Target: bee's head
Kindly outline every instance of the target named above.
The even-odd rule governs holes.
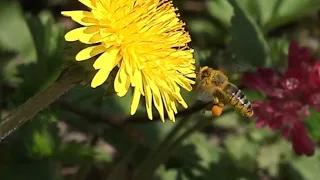
[[[210,68],[207,66],[203,66],[205,67],[200,67],[198,72],[198,76],[201,81],[203,79],[210,76]]]

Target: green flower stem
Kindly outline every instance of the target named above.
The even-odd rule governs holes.
[[[210,123],[212,122],[205,119],[203,119],[199,121],[192,126],[183,133],[182,133],[180,137],[174,139],[168,143],[166,147],[161,150],[163,151],[158,152],[154,158],[152,159],[152,163],[150,163],[146,170],[142,180],[146,179],[151,179],[151,178],[154,174],[155,171],[160,164],[167,161],[171,155],[171,154],[175,152],[176,148],[179,147],[180,143],[193,133],[198,130],[201,129]]]
[[[158,156],[158,153],[165,152],[166,152],[166,150],[170,145],[174,139],[179,133],[184,126],[189,122],[190,118],[184,118],[183,120],[179,120],[177,124],[169,133],[164,139],[155,149],[150,152],[140,165],[137,170],[136,177],[135,175],[135,180],[143,180],[146,176],[149,169],[150,165],[154,163],[154,158]]]
[[[28,100],[23,104],[13,111],[5,118],[0,121],[0,141],[2,140],[18,128],[25,123],[40,111],[45,108],[49,105],[57,98],[61,95],[66,92],[77,82],[83,80],[85,73],[78,67],[70,67],[60,78],[49,87],[38,93]]]
[[[171,144],[169,148],[168,147],[168,152],[174,152],[174,151],[183,140],[187,138],[196,131],[199,130],[200,130],[205,127],[211,123],[213,122],[207,119],[203,119],[199,121],[193,126],[189,129],[187,130],[178,138],[172,143]],[[166,159],[165,157],[164,159]]]

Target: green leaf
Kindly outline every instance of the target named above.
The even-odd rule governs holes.
[[[248,140],[245,136],[241,136],[229,135],[227,138],[225,143],[227,150],[233,159],[242,167],[250,170],[255,168],[255,160],[258,149],[258,145]]]
[[[45,110],[37,115],[33,120],[34,121],[29,121],[5,139],[6,143],[2,143],[0,149],[2,149],[4,153],[6,152],[11,155],[7,156],[11,158],[10,162],[28,161],[32,159],[44,159],[49,158],[54,156],[57,151],[60,144],[60,137],[59,139],[57,124],[55,116],[53,112],[48,110]]]
[[[36,59],[35,45],[34,44],[31,33],[27,24],[24,16],[18,1],[1,0],[0,5],[0,23],[3,28],[0,33],[0,49],[3,49],[13,51],[19,54],[25,62],[29,62]]]
[[[215,119],[214,124],[215,126],[224,128],[229,129],[234,129],[240,126],[238,125],[240,124],[238,112],[233,111],[233,112],[223,114],[223,115],[216,118]]]
[[[271,67],[275,67],[277,68],[281,67],[285,67],[287,63],[287,59],[289,46],[289,41],[287,37],[283,36],[284,37],[269,39],[268,42],[271,52],[272,62]]]
[[[259,167],[259,168],[267,170],[269,174],[273,177],[277,177],[278,175],[280,166],[279,165],[281,162],[281,156],[286,153],[291,151],[291,146],[287,141],[283,140],[277,142],[272,144],[268,144],[262,147],[259,151],[257,158],[257,163]]]
[[[0,23],[3,28],[0,33],[0,62],[2,79],[7,83],[13,86],[21,82],[21,77],[18,76],[18,71],[17,67],[22,64],[27,64],[36,60],[36,54],[35,47],[30,30],[27,24],[21,8],[18,1],[1,0],[0,5]]]
[[[23,129],[19,134],[25,137],[24,141],[27,148],[26,150],[29,154],[29,156],[38,158],[41,157],[47,157],[52,156],[56,153],[58,146],[60,140],[58,136],[58,131],[56,119],[54,115],[49,111],[44,111],[36,116],[33,121],[30,121],[26,126],[22,127]],[[24,133],[28,134],[29,135],[24,135]]]
[[[263,92],[262,94],[262,92],[250,89],[243,89],[242,91],[250,101],[257,100],[261,100],[265,99],[265,96]]]
[[[233,9],[229,2],[225,0],[208,0],[207,3],[208,10],[210,14],[222,24],[225,28],[229,28],[231,26],[230,21],[231,18],[233,14]]]
[[[277,140],[277,138],[275,139],[275,136],[279,137],[277,136],[279,135],[267,128],[256,128],[255,123],[256,122],[251,122],[252,124],[249,131],[249,137],[254,141],[258,143],[262,143],[266,141],[266,140],[270,141],[270,139],[273,139]]]
[[[55,138],[53,138],[51,134],[47,128],[45,127],[42,128],[44,129],[40,129],[34,132],[33,135],[33,144],[31,148],[32,148],[32,153],[36,154],[38,156],[49,156],[53,154],[55,150],[56,146]]]
[[[166,169],[164,165],[162,165],[157,169],[156,174],[156,175],[160,177],[161,179],[166,180],[177,180],[178,172],[177,170],[171,169],[167,170],[169,169]]]
[[[28,24],[30,28],[36,47],[37,58],[36,61],[28,65],[20,66],[19,71],[20,76],[22,77],[23,81],[20,85],[18,92],[15,95],[14,99],[19,102],[24,102],[27,98],[31,97],[35,93],[47,87],[53,83],[58,77],[62,69],[63,59],[63,51],[64,47],[63,30],[59,25],[54,24],[53,19],[47,12],[43,12],[36,17],[32,16],[28,18]]]
[[[199,161],[199,165],[203,167],[207,167],[208,168],[210,163],[215,162],[217,162],[219,158],[219,154],[216,147],[211,143],[208,143],[208,138],[202,133],[194,133],[188,139],[187,138],[183,144],[184,146],[178,150],[179,154],[176,154],[176,156],[180,156],[182,158],[186,159],[186,160],[190,158],[190,161],[194,161],[194,159],[192,159],[192,155],[197,157]],[[193,146],[194,146],[193,152],[192,150],[193,155],[191,154],[185,156],[181,154],[187,151],[189,149],[186,149],[182,148],[188,146],[186,145]],[[193,162],[196,163],[197,163],[197,162]]]
[[[212,54],[212,50],[210,49],[204,49],[196,47],[194,49],[194,56],[196,60],[196,65],[197,67],[201,66],[201,62],[203,62],[207,60]]]
[[[160,169],[158,173],[163,177],[164,176],[170,178],[176,177],[178,180],[179,178],[186,179],[197,179],[202,176],[203,176],[206,171],[210,168],[211,164],[219,161],[220,157],[217,147],[213,144],[208,142],[208,138],[202,133],[197,132],[193,134],[184,141],[182,145],[177,148],[170,159],[166,164],[167,170],[163,171]]]
[[[264,1],[268,1],[268,3],[273,4],[275,5],[271,7],[270,8],[272,13],[272,17],[270,17],[268,21],[266,19],[264,25],[265,32],[267,32],[276,28],[280,26],[282,26],[288,23],[299,19],[305,16],[313,14],[320,10],[320,1],[316,0],[262,0]]]
[[[306,123],[308,131],[311,136],[312,139],[315,140],[319,140],[320,138],[320,113],[316,111],[312,108],[310,108],[310,117],[306,119]]]
[[[320,166],[320,160],[318,159],[319,153],[318,153],[313,156],[308,158],[304,158],[302,157],[298,158],[293,161],[290,162],[291,171],[289,171],[289,178],[293,180],[302,180],[300,179],[307,180],[314,180],[318,179],[319,176],[320,178],[320,170],[319,172]]]
[[[3,81],[9,84],[14,84],[19,82],[20,80],[21,79],[17,77],[18,72],[16,67],[17,65],[15,59],[15,58],[17,55],[17,53],[11,50],[12,51],[6,50],[1,50],[1,47],[0,49],[0,56],[1,60],[0,63],[1,81]]]
[[[91,147],[85,144],[86,143],[76,142],[70,142],[63,144],[63,145],[58,153],[57,152],[56,158],[67,164],[84,164],[95,161],[96,162],[110,162],[112,158],[111,155],[102,150],[97,147]]]
[[[316,13],[320,8],[320,1],[314,0],[236,0],[236,3],[247,13],[252,16],[256,23],[261,27],[263,32],[267,33],[281,26],[283,26],[300,18],[309,15]],[[230,20],[233,14],[232,11],[232,7],[228,1],[222,0],[208,0],[207,3],[209,13],[216,19],[225,27],[229,28],[231,24],[230,25]]]
[[[22,179],[27,180],[59,180],[63,180],[61,173],[62,168],[61,170],[56,164],[56,162],[49,159],[50,160],[47,159],[43,160],[37,160],[24,162],[22,161],[15,163],[10,163],[1,165],[0,167],[1,180],[18,180]]]
[[[133,156],[135,151],[137,150],[138,146],[139,145],[135,145],[128,150],[128,151],[122,158],[113,168],[113,169],[109,175],[107,179],[108,180],[126,180],[127,178],[127,173],[126,173],[128,170],[128,165],[132,159]]]
[[[172,122],[163,123],[161,122],[157,122],[155,123],[147,123],[139,125],[140,124],[135,125],[136,128],[141,131],[142,134],[144,134],[145,140],[146,143],[152,147],[156,147],[165,137],[172,129],[176,124]],[[156,131],[156,135],[155,133]]]
[[[237,3],[249,14],[256,20],[259,25],[263,25],[270,21],[272,18],[274,14],[273,13],[274,9],[280,1],[278,0],[258,0],[260,1],[252,0],[237,0]],[[231,24],[230,21],[233,14],[233,10],[232,6],[229,1],[223,0],[208,0],[207,4],[209,13],[226,27],[230,28]]]
[[[192,34],[193,39],[193,43],[195,43],[199,46],[202,47],[206,47],[218,44],[223,44],[226,42],[228,35],[227,31],[214,24],[210,20],[202,18],[198,18],[192,17],[187,20],[187,24],[188,28]]]
[[[230,0],[230,1],[234,8],[234,15],[231,20],[232,25],[230,30],[232,38],[230,45],[235,55],[235,62],[247,62],[256,67],[260,67],[270,63],[269,48],[261,30],[254,21],[253,17],[248,14],[235,0]]]

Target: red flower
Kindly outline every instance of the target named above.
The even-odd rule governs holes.
[[[314,58],[306,47],[301,47],[301,49],[296,41],[291,41],[289,48],[288,63],[288,69],[295,69],[297,68],[301,70],[299,71],[306,72],[310,72],[314,64],[315,60],[315,58]]]
[[[320,62],[317,62],[311,70],[309,77],[309,80],[312,86],[313,85],[315,87],[320,87]]]
[[[279,98],[283,97],[283,93],[284,93],[283,89],[279,86],[278,81],[279,83],[279,78],[273,70],[269,68],[260,68],[255,72],[248,72],[244,73],[242,77],[242,81],[244,85],[249,88],[259,90],[263,92],[267,95],[271,97],[279,97]]]
[[[307,48],[300,48],[297,43],[294,41],[290,43],[288,59],[288,68],[282,75],[278,74],[271,68],[260,68],[255,72],[247,72],[243,74],[242,81],[246,87],[264,92],[267,97],[267,100],[262,100],[254,101],[253,104],[254,111],[257,118],[256,126],[260,128],[266,126],[267,126],[272,130],[280,130],[283,137],[291,141],[293,148],[297,155],[302,155],[313,156],[315,149],[315,147],[306,130],[304,120],[303,122],[302,117],[308,117],[310,113],[307,105],[313,106],[318,111],[320,111],[320,62],[315,64],[315,60]]]

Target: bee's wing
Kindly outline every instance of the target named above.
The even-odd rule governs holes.
[[[242,73],[248,71],[255,69],[255,67],[247,62],[242,60],[238,60],[236,59],[234,54],[231,53],[231,50],[227,50],[217,52],[214,58],[215,60],[214,64],[216,65],[218,69],[226,74]]]
[[[197,99],[203,102],[208,102],[212,101],[213,97],[214,96],[210,93],[203,91],[205,92],[199,92]]]

